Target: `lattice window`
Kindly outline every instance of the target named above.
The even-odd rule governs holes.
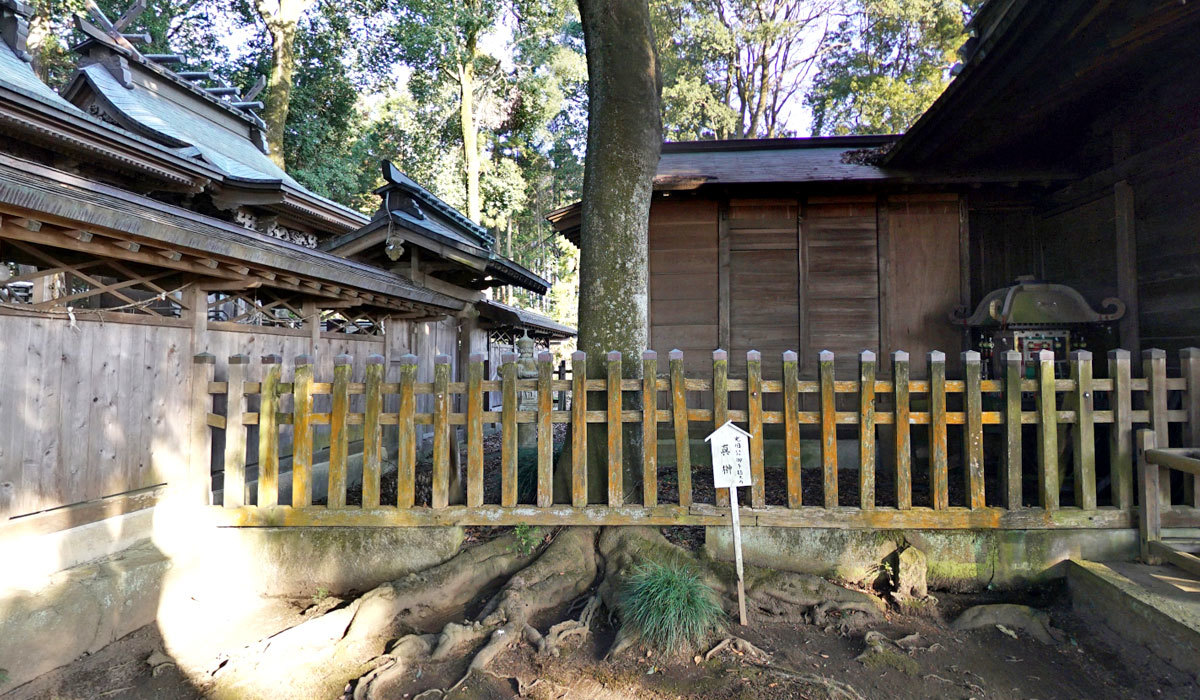
[[[122,313],[178,318],[187,306],[183,298],[185,284],[181,272],[54,248],[45,248],[16,240],[5,240],[0,268],[0,303],[7,307],[57,314]]]
[[[301,328],[306,324],[301,301],[294,295],[267,289],[254,289],[245,291],[212,293],[208,297],[208,320],[249,325],[294,328]]]
[[[384,335],[384,313],[380,312],[372,313],[365,310],[334,310],[323,313],[323,330],[330,332],[365,335],[380,336]]]

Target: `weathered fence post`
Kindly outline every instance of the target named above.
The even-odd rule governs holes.
[[[970,509],[980,509],[986,506],[983,453],[982,403],[981,376],[981,355],[974,350],[963,352],[961,356],[965,372],[964,395],[965,421],[963,433],[964,439],[964,452],[966,456],[966,472],[967,504]]]
[[[836,424],[836,408],[834,378],[835,357],[833,352],[824,349],[819,355],[819,373],[821,448],[823,479],[823,502],[825,508],[835,508],[838,504],[838,470]]]
[[[585,507],[588,502],[588,475],[587,442],[586,353],[582,351],[575,351],[572,355],[572,423],[571,427],[572,439],[572,505],[577,508]]]
[[[292,472],[292,507],[307,507],[311,505],[312,499],[311,475],[313,455],[312,417],[313,409],[313,399],[312,392],[313,374],[312,357],[306,353],[295,357],[293,389],[293,449]]]
[[[783,394],[786,454],[786,473],[788,501],[789,508],[799,508],[802,504],[802,489],[801,478],[802,466],[801,445],[799,435],[798,356],[795,351],[784,351],[782,358],[783,376]]]
[[[751,507],[760,508],[765,506],[765,480],[764,457],[761,353],[756,350],[749,350],[747,354],[747,396],[751,478]]]
[[[647,350],[642,353],[643,369],[642,395],[643,431],[643,504],[648,507],[657,506],[657,443],[658,439],[657,396],[657,353],[652,350]]]
[[[518,449],[516,416],[517,408],[517,397],[516,382],[517,378],[516,353],[505,352],[501,356],[501,384],[502,404],[501,427],[501,506],[511,507],[516,505],[518,493],[517,476],[517,455]]]
[[[712,386],[713,396],[713,429],[718,428],[729,420],[728,415],[728,352],[722,349],[717,349],[712,352],[713,370],[713,382]],[[715,489],[715,504],[719,507],[728,507],[730,503],[728,492],[721,489]]]
[[[1073,433],[1074,473],[1074,489],[1075,505],[1085,510],[1095,510],[1097,505],[1095,462],[1094,409],[1092,354],[1084,349],[1071,352],[1071,376],[1075,383],[1074,403],[1076,408],[1076,421]]]
[[[352,369],[352,357],[346,354],[340,354],[334,357],[334,378],[331,391],[330,435],[327,502],[328,508],[344,508],[346,503],[348,447],[349,380]]]
[[[934,509],[941,510],[949,508],[948,485],[948,453],[947,430],[945,353],[936,350],[928,353],[929,374],[930,434],[930,480],[931,504]]]
[[[906,351],[894,351],[892,355],[893,371],[895,444],[896,458],[896,481],[898,510],[910,509],[912,501],[910,407],[909,380],[910,376],[909,355]]]
[[[259,507],[272,507],[278,505],[278,489],[279,461],[278,446],[279,440],[277,415],[282,356],[275,354],[261,356],[261,364],[263,369],[260,394],[258,430],[259,437],[258,460],[259,467],[257,503]]]
[[[1149,423],[1154,433],[1156,445],[1169,447],[1168,428],[1166,374],[1166,352],[1161,349],[1148,349],[1143,351],[1143,373],[1149,385],[1144,399],[1149,412]],[[1171,492],[1170,475],[1168,471],[1159,481],[1160,496],[1162,507],[1170,508],[1171,503]]]
[[[434,400],[433,415],[432,470],[431,507],[437,509],[447,507],[449,502],[450,462],[449,457],[450,443],[449,406],[450,402],[449,391],[449,382],[451,366],[451,356],[444,354],[437,354],[434,360],[434,372],[433,395]]]
[[[415,502],[415,473],[416,451],[415,408],[415,386],[418,358],[412,354],[406,354],[400,357],[398,423],[398,434],[397,457],[398,463],[397,486],[397,504],[399,508],[412,508]]]
[[[1038,354],[1038,391],[1037,395],[1038,421],[1039,501],[1043,509],[1052,510],[1059,508],[1059,487],[1057,430],[1057,399],[1054,370],[1054,353],[1050,350],[1041,350]]]
[[[466,425],[467,439],[467,486],[466,499],[468,507],[478,507],[483,505],[484,496],[483,481],[484,474],[482,406],[483,402],[482,386],[485,356],[481,353],[471,353],[468,359],[467,376],[467,398],[466,402],[467,412]]]
[[[538,377],[537,381],[538,413],[537,441],[538,459],[536,502],[539,507],[550,507],[553,503],[553,430],[552,419],[553,399],[551,387],[553,369],[551,352],[543,351],[538,354]]]
[[[1110,457],[1114,506],[1122,510],[1128,510],[1133,507],[1134,471],[1134,438],[1132,425],[1131,356],[1129,350],[1115,349],[1108,352],[1108,372],[1112,385],[1110,401],[1113,417],[1110,432]]]
[[[377,508],[380,504],[382,452],[382,432],[380,421],[382,410],[382,388],[385,358],[378,354],[370,354],[366,360],[364,389],[365,397],[363,420],[363,451],[362,508]]]
[[[607,502],[610,507],[623,505],[624,500],[623,487],[623,440],[621,416],[622,406],[621,375],[622,354],[617,351],[609,351],[606,356],[607,364],[606,385],[607,423],[606,427],[607,447]]]
[[[1006,508],[1013,510],[1023,507],[1022,404],[1022,366],[1021,353],[1015,350],[1009,350],[1004,352],[1004,401],[1005,457],[1002,475],[1005,495],[1004,499]]]
[[[1138,511],[1139,515],[1139,539],[1141,559],[1149,564],[1157,563],[1149,543],[1161,539],[1161,504],[1159,500],[1160,494],[1160,467],[1146,459],[1146,451],[1157,448],[1156,434],[1151,430],[1143,429],[1137,432],[1137,455],[1140,486]]]
[[[1184,406],[1187,412],[1187,421],[1184,431],[1184,443],[1190,447],[1200,447],[1200,349],[1192,347],[1181,350],[1181,373],[1185,381]],[[1194,507],[1200,507],[1200,475],[1185,475],[1185,504]]]
[[[190,410],[190,439],[188,469],[183,479],[184,486],[181,490],[190,502],[206,506],[211,503],[211,485],[212,439],[208,416],[212,409],[212,397],[209,391],[209,385],[213,378],[215,366],[215,356],[206,352],[197,354],[193,358]]]
[[[686,400],[686,389],[683,360],[683,352],[674,348],[669,354],[670,381],[672,400],[672,418],[676,450],[677,480],[679,495],[679,505],[686,507],[692,505],[692,495],[689,429]]]
[[[224,459],[223,503],[224,507],[240,507],[245,505],[245,490],[246,440],[247,432],[243,417],[247,407],[245,387],[246,379],[246,370],[249,360],[246,354],[236,354],[228,357],[227,400]]]
[[[866,510],[875,509],[875,477],[876,457],[875,432],[876,397],[875,390],[876,366],[876,354],[869,350],[863,350],[859,357],[859,410],[860,508]]]

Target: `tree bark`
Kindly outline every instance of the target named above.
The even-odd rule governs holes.
[[[270,158],[281,168],[285,168],[284,149],[284,136],[289,107],[295,64],[294,42],[299,19],[311,7],[315,0],[257,0],[255,4],[257,12],[266,25],[272,41],[272,62],[267,84],[262,115],[267,127],[267,141]]]
[[[583,188],[579,306],[579,348],[588,354],[588,376],[604,377],[607,351],[621,351],[624,378],[641,377],[641,353],[648,347],[648,222],[654,178],[658,164],[662,139],[660,104],[661,85],[647,0],[579,0],[589,75],[589,126]],[[589,435],[589,501],[603,501],[606,496],[606,442],[603,425],[596,425],[600,432]],[[634,495],[641,480],[633,477],[640,459],[640,434],[626,431],[626,442],[635,441],[625,451],[626,497]]]
[[[468,218],[477,223],[482,223],[480,187],[480,160],[478,144],[478,131],[475,117],[474,96],[475,82],[474,63],[477,52],[477,37],[472,33],[467,40],[465,59],[459,70],[460,104],[460,125],[463,144],[466,181]]]

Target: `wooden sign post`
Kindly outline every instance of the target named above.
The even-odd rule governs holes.
[[[729,421],[715,430],[705,440],[710,443],[715,488],[729,488],[731,515],[736,568],[738,580],[738,595],[740,622],[744,627],[747,623],[744,588],[744,578],[737,487],[750,486],[752,481],[749,465],[749,434]]]

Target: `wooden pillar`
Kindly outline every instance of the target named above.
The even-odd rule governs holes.
[[[302,303],[301,311],[304,318],[305,328],[309,330],[310,345],[309,352],[314,356],[315,360],[319,362],[319,358],[316,358],[318,343],[320,339],[320,309],[315,300],[307,300]]]
[[[970,313],[972,309],[971,288],[971,253],[970,242],[969,213],[966,195],[959,195],[958,203],[959,213],[959,263],[960,305]],[[963,332],[962,337],[962,351],[968,351],[972,349],[969,345],[969,334]]]
[[[731,347],[731,286],[730,271],[731,259],[728,218],[729,210],[728,199],[723,198],[718,206],[718,347],[727,349]]]

